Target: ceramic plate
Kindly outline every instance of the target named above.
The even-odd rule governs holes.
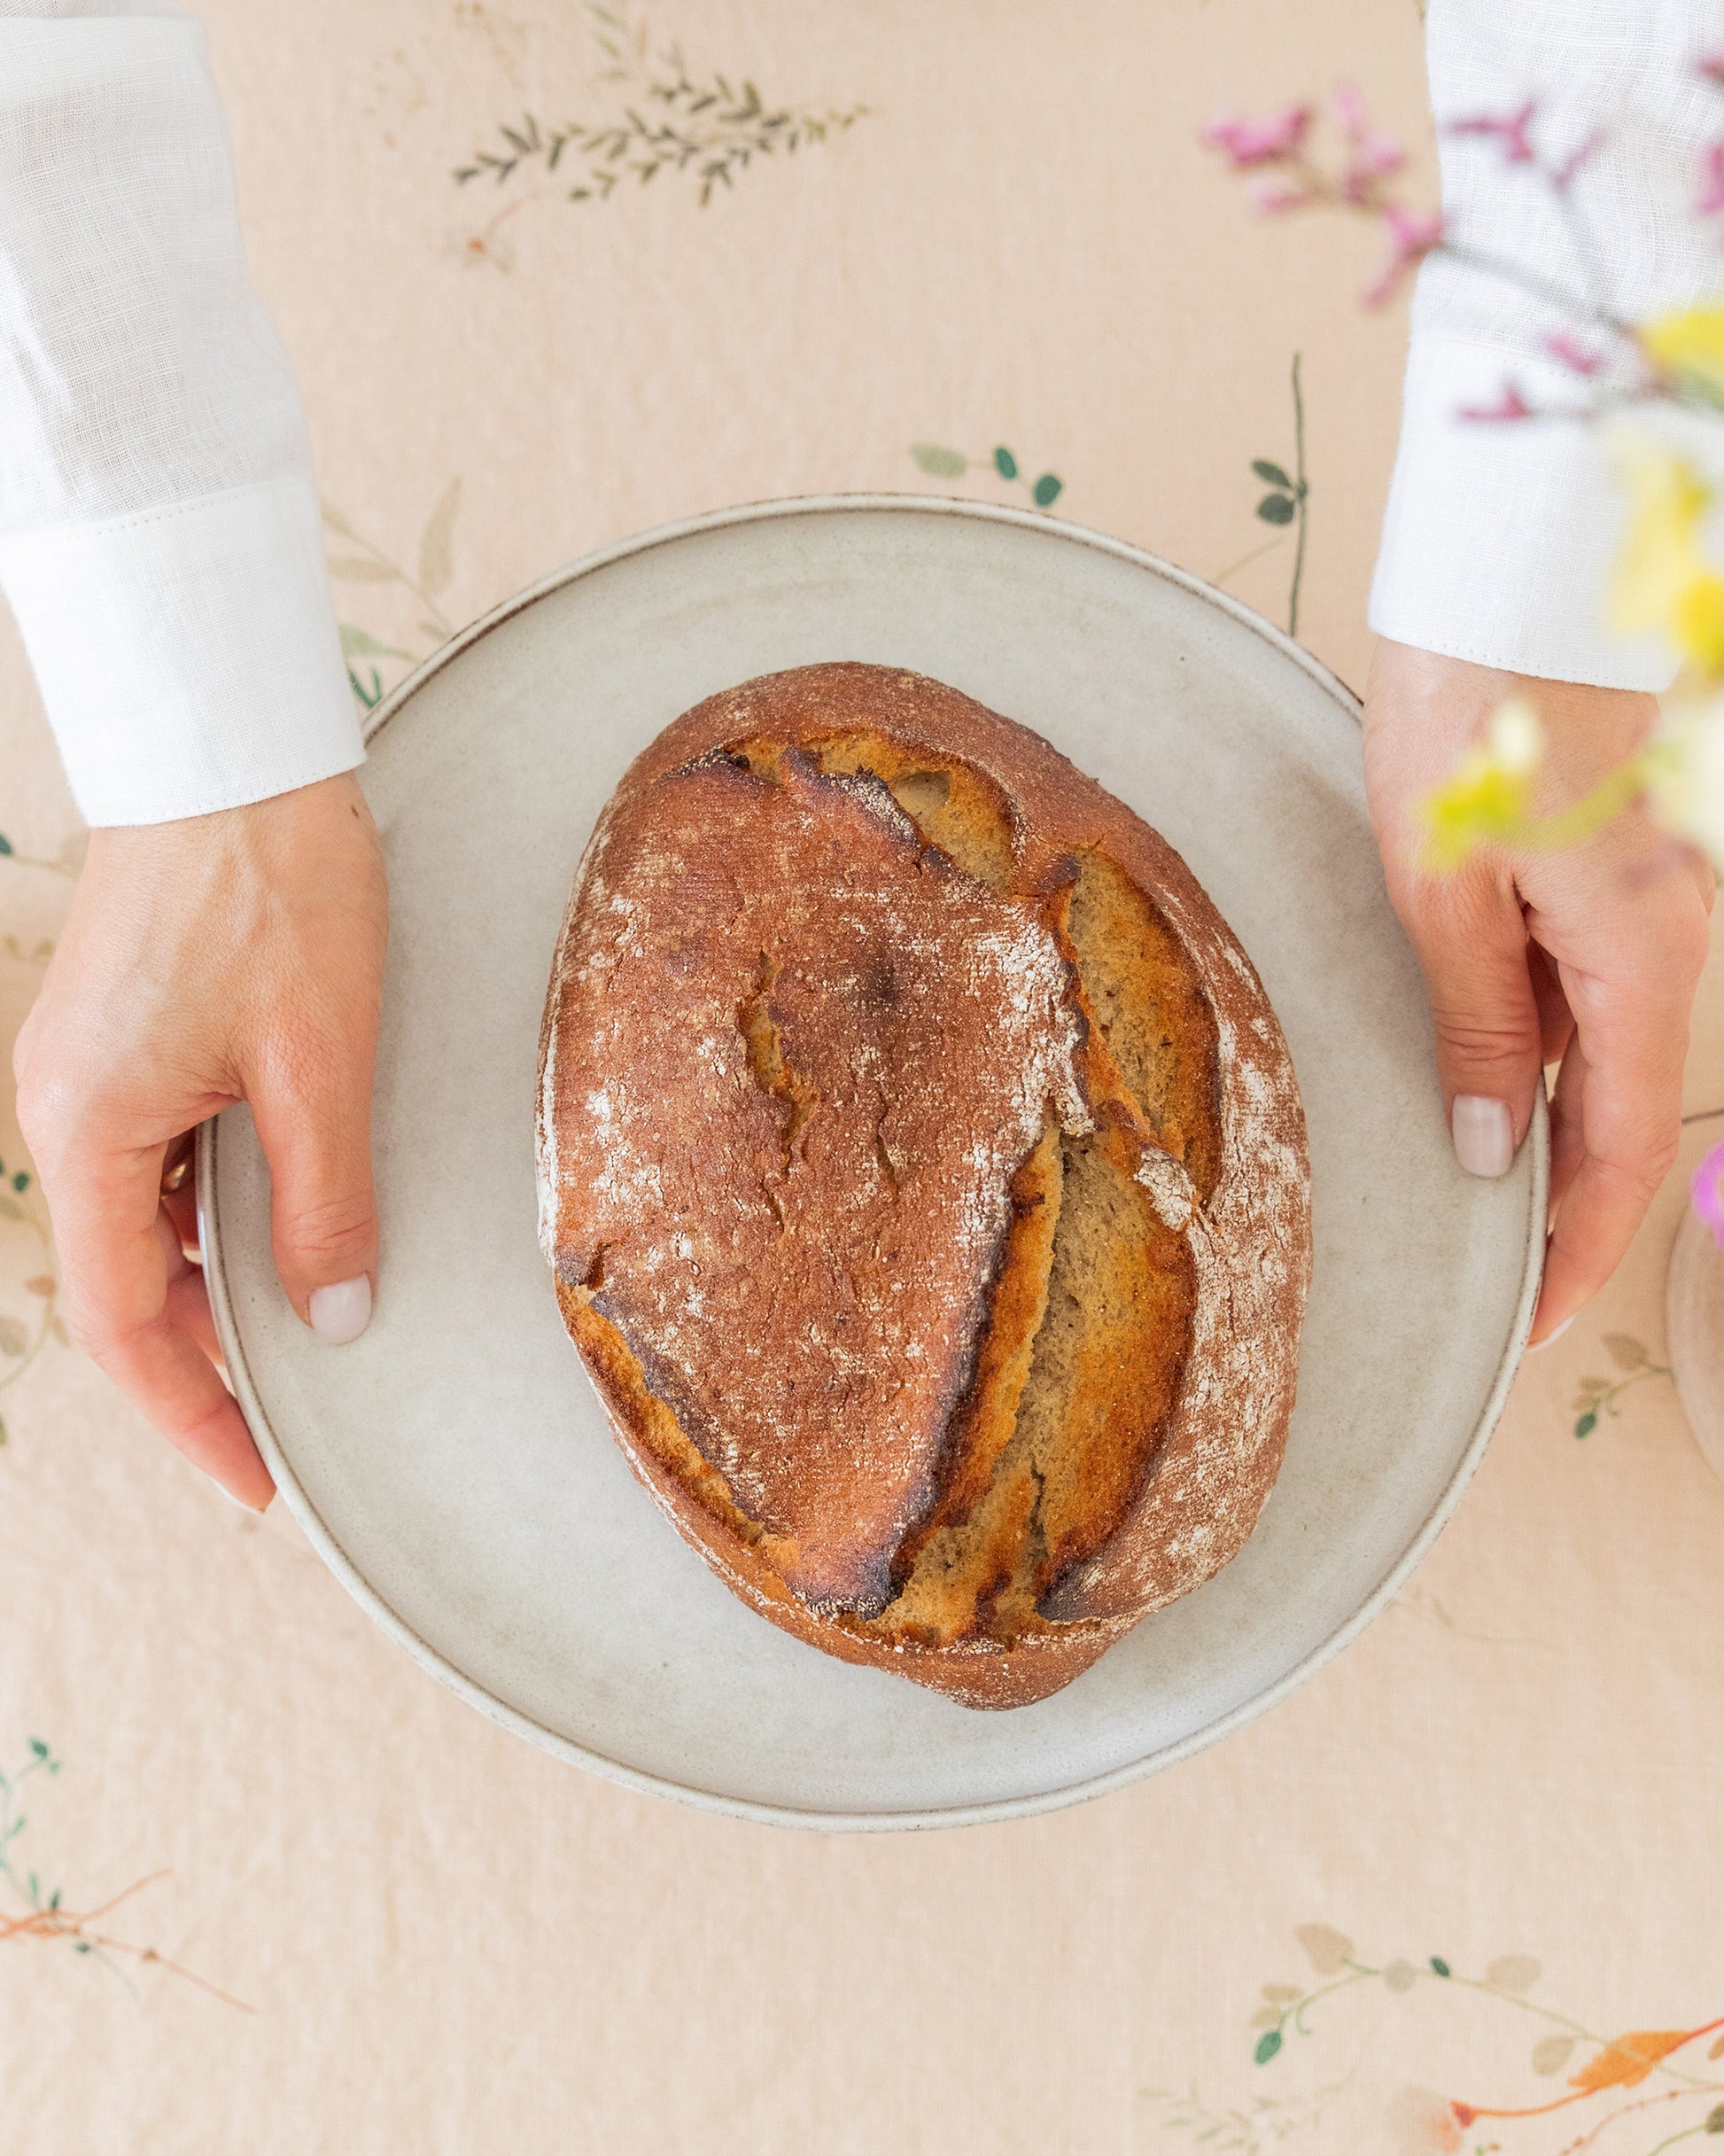
[[[738,1814],[819,1826],[922,1826],[1035,1811],[1103,1791],[1183,1757],[1285,1695],[1380,1608],[1433,1537],[1480,1455],[1525,1339],[1542,1243],[1547,1142],[1542,1114],[1509,1177],[1481,1184],[1452,1164],[1417,969],[1386,902],[1362,796],[1356,700],[1306,653],[1235,602],[1131,547],[1032,514],[922,497],[846,497],[762,504],[669,527],[574,565],[495,611],[431,659],[376,713],[364,783],[387,848],[394,904],[374,1124],[383,1240],[377,1314],[361,1343],[320,1350],[282,1298],[269,1263],[267,1171],[243,1108],[206,1131],[198,1171],[213,1299],[236,1388],[284,1497],[331,1568],[390,1635],[477,1707],[552,1751],[620,1781]],[[536,1240],[532,1138],[537,1039],[554,945],[582,844],[628,760],[667,722],[706,695],[765,671],[841,658],[920,669],[1042,732],[1180,850],[1254,958],[1289,1038],[1310,1127],[1316,1263],[1286,1464],[1252,1542],[1212,1584],[1147,1620],[1071,1686],[1037,1706],[990,1714],[823,1656],[750,1615],[674,1533],[630,1474],[561,1321]]]

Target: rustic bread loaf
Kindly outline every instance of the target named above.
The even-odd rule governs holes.
[[[541,1039],[538,1135],[540,1232],[563,1315],[631,1462],[677,1527],[750,1607],[811,1644],[989,1708],[1025,1704],[1066,1685],[1147,1612],[1200,1584],[1242,1546],[1280,1466],[1312,1249],[1302,1109],[1283,1037],[1252,966],[1184,863],[1150,828],[1037,736],[924,676],[838,663],[768,675],[709,699],[670,726],[629,767],[586,845],[555,956]]]

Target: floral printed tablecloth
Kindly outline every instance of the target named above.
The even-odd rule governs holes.
[[[1686,1171],[1724,1117],[1724,976],[1703,992],[1683,1157],[1617,1282],[1561,1343],[1527,1363],[1483,1469],[1429,1562],[1363,1640],[1276,1713],[1181,1769],[1079,1810],[1006,1827],[874,1841],[796,1835],[713,1819],[621,1792],[540,1756],[463,1708],[373,1631],[278,1506],[260,1522],[230,1508],[156,1442],[66,1342],[33,1168],[0,1099],[0,2143],[11,2156],[598,2152],[1320,2152],[1638,2155],[1724,2130],[1723,1499],[1676,1406],[1663,1347],[1663,1280]],[[794,492],[915,487],[1028,502],[1148,545],[1286,621],[1302,542],[1298,634],[1355,684],[1369,660],[1363,603],[1395,434],[1403,327],[1355,304],[1377,261],[1370,233],[1254,223],[1195,138],[1209,114],[1352,76],[1382,120],[1429,150],[1416,0],[1040,0],[656,1],[654,14],[520,0],[209,0],[254,265],[305,384],[356,693],[370,702],[459,624],[561,561],[656,522],[721,503]],[[80,837],[14,635],[0,625],[0,1038],[16,1032],[67,906]],[[1284,523],[1253,460],[1308,484]]]

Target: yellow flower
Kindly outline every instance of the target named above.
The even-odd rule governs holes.
[[[1611,626],[1625,635],[1652,628],[1674,636],[1676,616],[1689,586],[1705,572],[1697,541],[1697,529],[1709,501],[1707,487],[1688,463],[1658,441],[1639,435],[1626,438],[1618,455],[1619,473],[1629,495],[1629,520],[1617,565],[1611,602]]]
[[[1716,696],[1680,709],[1642,754],[1649,804],[1655,817],[1666,829],[1705,852],[1718,868],[1724,869],[1724,697]]]
[[[1724,577],[1710,571],[1702,571],[1685,587],[1677,602],[1674,619],[1675,640],[1687,660],[1705,677],[1712,681],[1724,673]]]
[[[1422,858],[1425,868],[1437,872],[1458,867],[1479,844],[1514,839],[1526,823],[1532,790],[1543,752],[1543,732],[1535,709],[1525,698],[1510,697],[1494,715],[1486,743],[1471,749],[1449,778],[1421,804],[1421,819],[1425,835]]]
[[[1724,402],[1724,307],[1713,305],[1672,311],[1642,326],[1639,335],[1643,350],[1660,370],[1674,377],[1679,385],[1694,390],[1712,401]]]
[[[1630,497],[1628,525],[1616,567],[1610,604],[1610,627],[1625,636],[1652,629],[1676,647],[1688,666],[1706,680],[1724,674],[1724,576],[1709,565],[1699,549],[1699,526],[1712,500],[1708,485],[1686,460],[1661,443],[1645,437],[1628,436],[1619,450],[1619,471]]]

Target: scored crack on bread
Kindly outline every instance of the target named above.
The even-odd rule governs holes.
[[[1184,863],[1151,829],[1037,736],[936,681],[898,670],[843,663],[771,674],[709,699],[664,730],[625,773],[584,852],[555,961],[541,1040],[538,1140],[540,1228],[563,1316],[636,1473],[726,1584],[771,1621],[842,1658],[891,1670],[974,1706],[1019,1706],[1068,1683],[1144,1615],[1208,1578],[1243,1545],[1273,1482],[1285,1443],[1311,1255],[1304,1119],[1285,1042],[1251,964]]]

